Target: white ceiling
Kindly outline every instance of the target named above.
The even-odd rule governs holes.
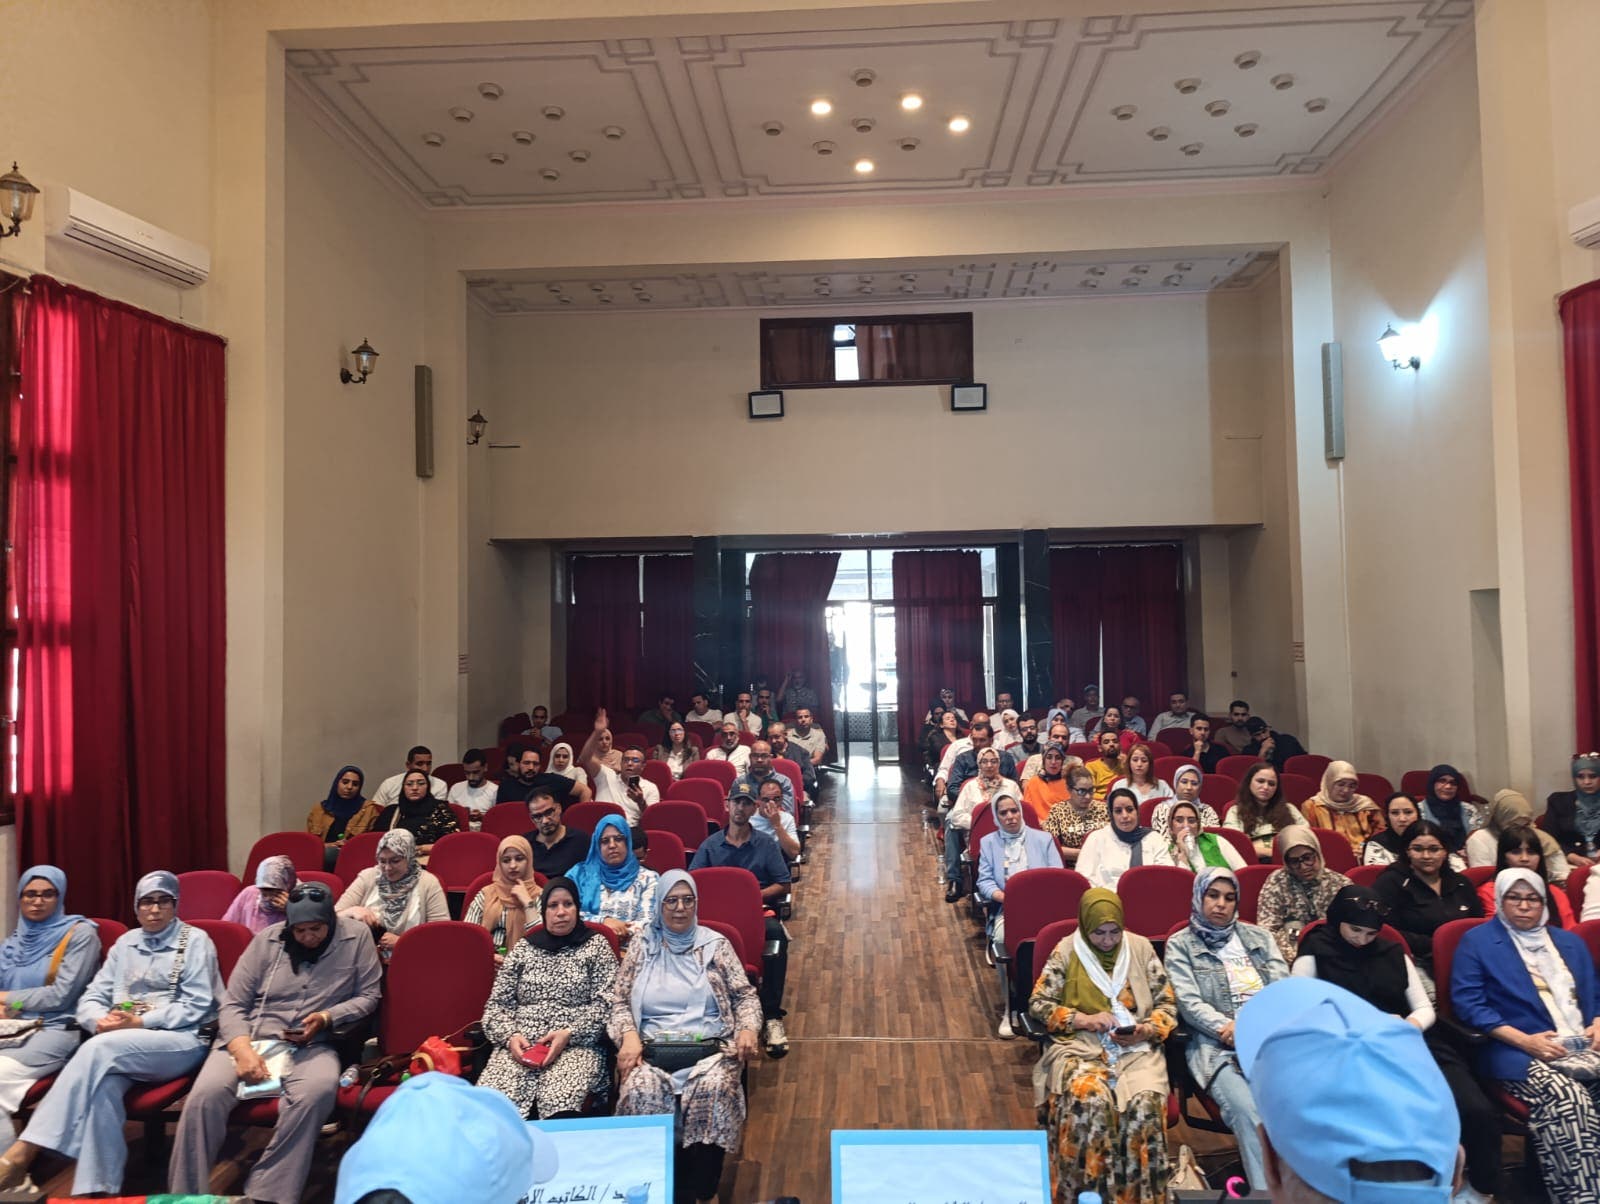
[[[1213,11],[807,30],[615,37],[597,40],[291,49],[289,71],[359,144],[426,206],[448,208],[721,198],[984,191],[996,197],[1076,184],[1314,175],[1438,55],[1445,38],[1472,19],[1472,0],[1344,0],[1293,7],[1216,7]],[[908,91],[926,98],[920,110],[906,113],[898,101]],[[971,119],[968,133],[951,134],[946,121],[956,113]],[[818,97],[834,104],[824,118],[809,111]],[[851,80],[863,68],[876,76],[865,88]],[[875,163],[870,175],[853,168],[862,157]]]
[[[653,309],[704,309],[824,307],[845,313],[874,306],[1004,300],[1043,300],[1093,296],[1188,293],[1251,286],[1272,268],[1276,256],[1270,248],[1255,248],[1223,252],[1213,249],[1193,252],[1069,254],[974,260],[841,261],[774,265],[737,264],[684,267],[601,268],[588,272],[529,270],[473,275],[468,280],[469,296],[492,314],[520,314],[641,311]]]

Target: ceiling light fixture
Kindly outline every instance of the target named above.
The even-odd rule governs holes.
[[[962,114],[951,117],[947,125],[948,130],[953,133],[959,134],[967,132],[970,128],[970,119]]]
[[[464,107],[459,106],[449,109],[449,115],[456,121],[462,123],[467,123],[473,120],[473,111]]]
[[[1198,91],[1201,86],[1201,81],[1197,78],[1184,78],[1175,81],[1174,86],[1177,91],[1184,95],[1189,95]]]
[[[830,101],[822,98],[818,98],[811,103],[810,108],[811,113],[816,116],[825,116],[831,113],[833,107]]]
[[[541,178],[549,182],[557,181],[560,177],[560,173],[557,169],[546,167],[539,172]]]
[[[854,166],[855,172],[859,174],[871,174],[875,169],[875,164],[872,159],[862,158],[855,161]]]
[[[1168,140],[1171,134],[1170,128],[1165,126],[1156,126],[1147,131],[1149,137],[1154,141],[1161,142]]]
[[[1199,155],[1203,149],[1203,143],[1196,142],[1184,145],[1181,150],[1184,155],[1191,157]]]
[[[1231,107],[1230,102],[1220,99],[1208,103],[1205,107],[1207,114],[1213,117],[1220,117],[1225,115],[1229,112]]]
[[[1305,102],[1304,107],[1307,112],[1314,114],[1323,112],[1328,106],[1329,102],[1327,98],[1313,98]]]
[[[903,151],[914,151],[920,144],[920,140],[914,137],[905,137],[898,141],[899,148]]]
[[[1137,112],[1137,107],[1133,105],[1120,105],[1110,110],[1111,114],[1116,119],[1120,121],[1130,120]]]
[[[872,118],[864,116],[860,116],[852,119],[851,124],[855,131],[863,134],[871,132],[875,128],[875,123]]]
[[[543,115],[546,119],[554,121],[560,120],[564,117],[565,111],[562,107],[553,105],[549,106],[545,106],[542,110]]]
[[[623,138],[625,131],[623,127],[613,125],[605,127],[602,131],[603,135],[609,140],[615,141]]]
[[[783,127],[781,123],[776,121],[769,121],[763,124],[762,128],[765,134],[769,136],[779,136],[783,131]]]
[[[1273,76],[1270,82],[1272,87],[1277,90],[1287,90],[1293,87],[1295,83],[1295,78],[1292,74],[1286,73]]]
[[[1243,123],[1234,127],[1234,132],[1240,137],[1244,138],[1253,136],[1257,133],[1259,126],[1255,123]]]
[[[490,163],[496,165],[502,165],[506,163],[508,156],[503,152],[498,151],[488,152],[487,157]]]
[[[1261,56],[1260,52],[1256,50],[1249,50],[1240,54],[1233,60],[1236,66],[1242,70],[1253,68],[1260,62]]]
[[[590,159],[591,153],[587,149],[580,148],[569,151],[568,157],[574,162],[579,163],[585,163]]]
[[[825,156],[833,154],[836,148],[836,144],[832,141],[822,140],[812,144],[815,152],[819,155]]]
[[[919,110],[923,105],[923,99],[921,95],[914,93],[907,93],[900,98],[900,107],[907,112],[913,112]]]

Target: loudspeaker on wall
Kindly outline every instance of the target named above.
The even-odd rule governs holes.
[[[434,474],[433,441],[433,396],[431,368],[426,365],[415,365],[415,428],[416,450],[416,476],[424,479],[431,478]]]
[[[1332,461],[1345,459],[1344,397],[1342,361],[1342,343],[1330,342],[1321,345],[1325,447],[1325,459]]]

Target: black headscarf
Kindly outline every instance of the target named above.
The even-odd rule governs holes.
[[[365,779],[361,769],[354,765],[344,765],[334,775],[327,797],[320,805],[334,819],[328,833],[329,840],[336,839],[343,834],[346,825],[367,801],[360,793]],[[359,779],[355,798],[345,799],[339,796],[339,780],[347,773],[354,773]]]
[[[1429,773],[1427,791],[1422,806],[1424,817],[1433,820],[1445,834],[1444,844],[1450,852],[1460,852],[1465,845],[1467,834],[1462,804],[1466,797],[1466,785],[1462,774],[1451,765],[1442,763],[1433,767]],[[1437,798],[1435,791],[1438,780],[1446,775],[1455,779],[1457,786],[1456,797],[1448,801]]]
[[[432,795],[432,784],[430,776],[420,770],[407,770],[402,776],[401,788],[396,800],[397,816],[393,826],[405,828],[415,834],[415,828],[432,816],[438,801]],[[415,773],[424,776],[425,788],[422,797],[415,801],[408,799],[404,792],[405,779]]]
[[[331,890],[323,883],[306,883],[295,887],[291,892],[287,903],[281,937],[293,971],[297,974],[303,966],[315,964],[331,944],[336,933],[338,922],[335,912],[335,903]],[[321,943],[314,947],[307,947],[293,937],[294,926],[303,923],[321,923],[326,925],[326,935]]]
[[[559,952],[579,947],[599,934],[585,923],[580,914],[572,932],[565,936],[557,936],[550,933],[544,921],[550,901],[555,891],[564,890],[569,893],[575,909],[579,907],[580,894],[578,886],[568,877],[563,875],[548,879],[539,900],[540,914],[540,924],[528,932],[524,939],[537,948],[547,952]]]
[[[1345,988],[1386,1013],[1405,1017],[1410,1011],[1406,998],[1407,976],[1404,947],[1397,942],[1379,937],[1359,948],[1345,940],[1340,930],[1341,923],[1380,929],[1388,919],[1388,909],[1376,893],[1365,887],[1353,885],[1340,889],[1330,903],[1326,921],[1302,938],[1298,953],[1315,957],[1317,977]]]

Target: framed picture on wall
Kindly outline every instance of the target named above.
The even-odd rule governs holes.
[[[982,383],[951,385],[950,408],[954,411],[985,411],[987,407],[987,385]]]
[[[784,414],[783,392],[775,390],[749,392],[748,397],[749,418],[754,419],[782,418]]]

